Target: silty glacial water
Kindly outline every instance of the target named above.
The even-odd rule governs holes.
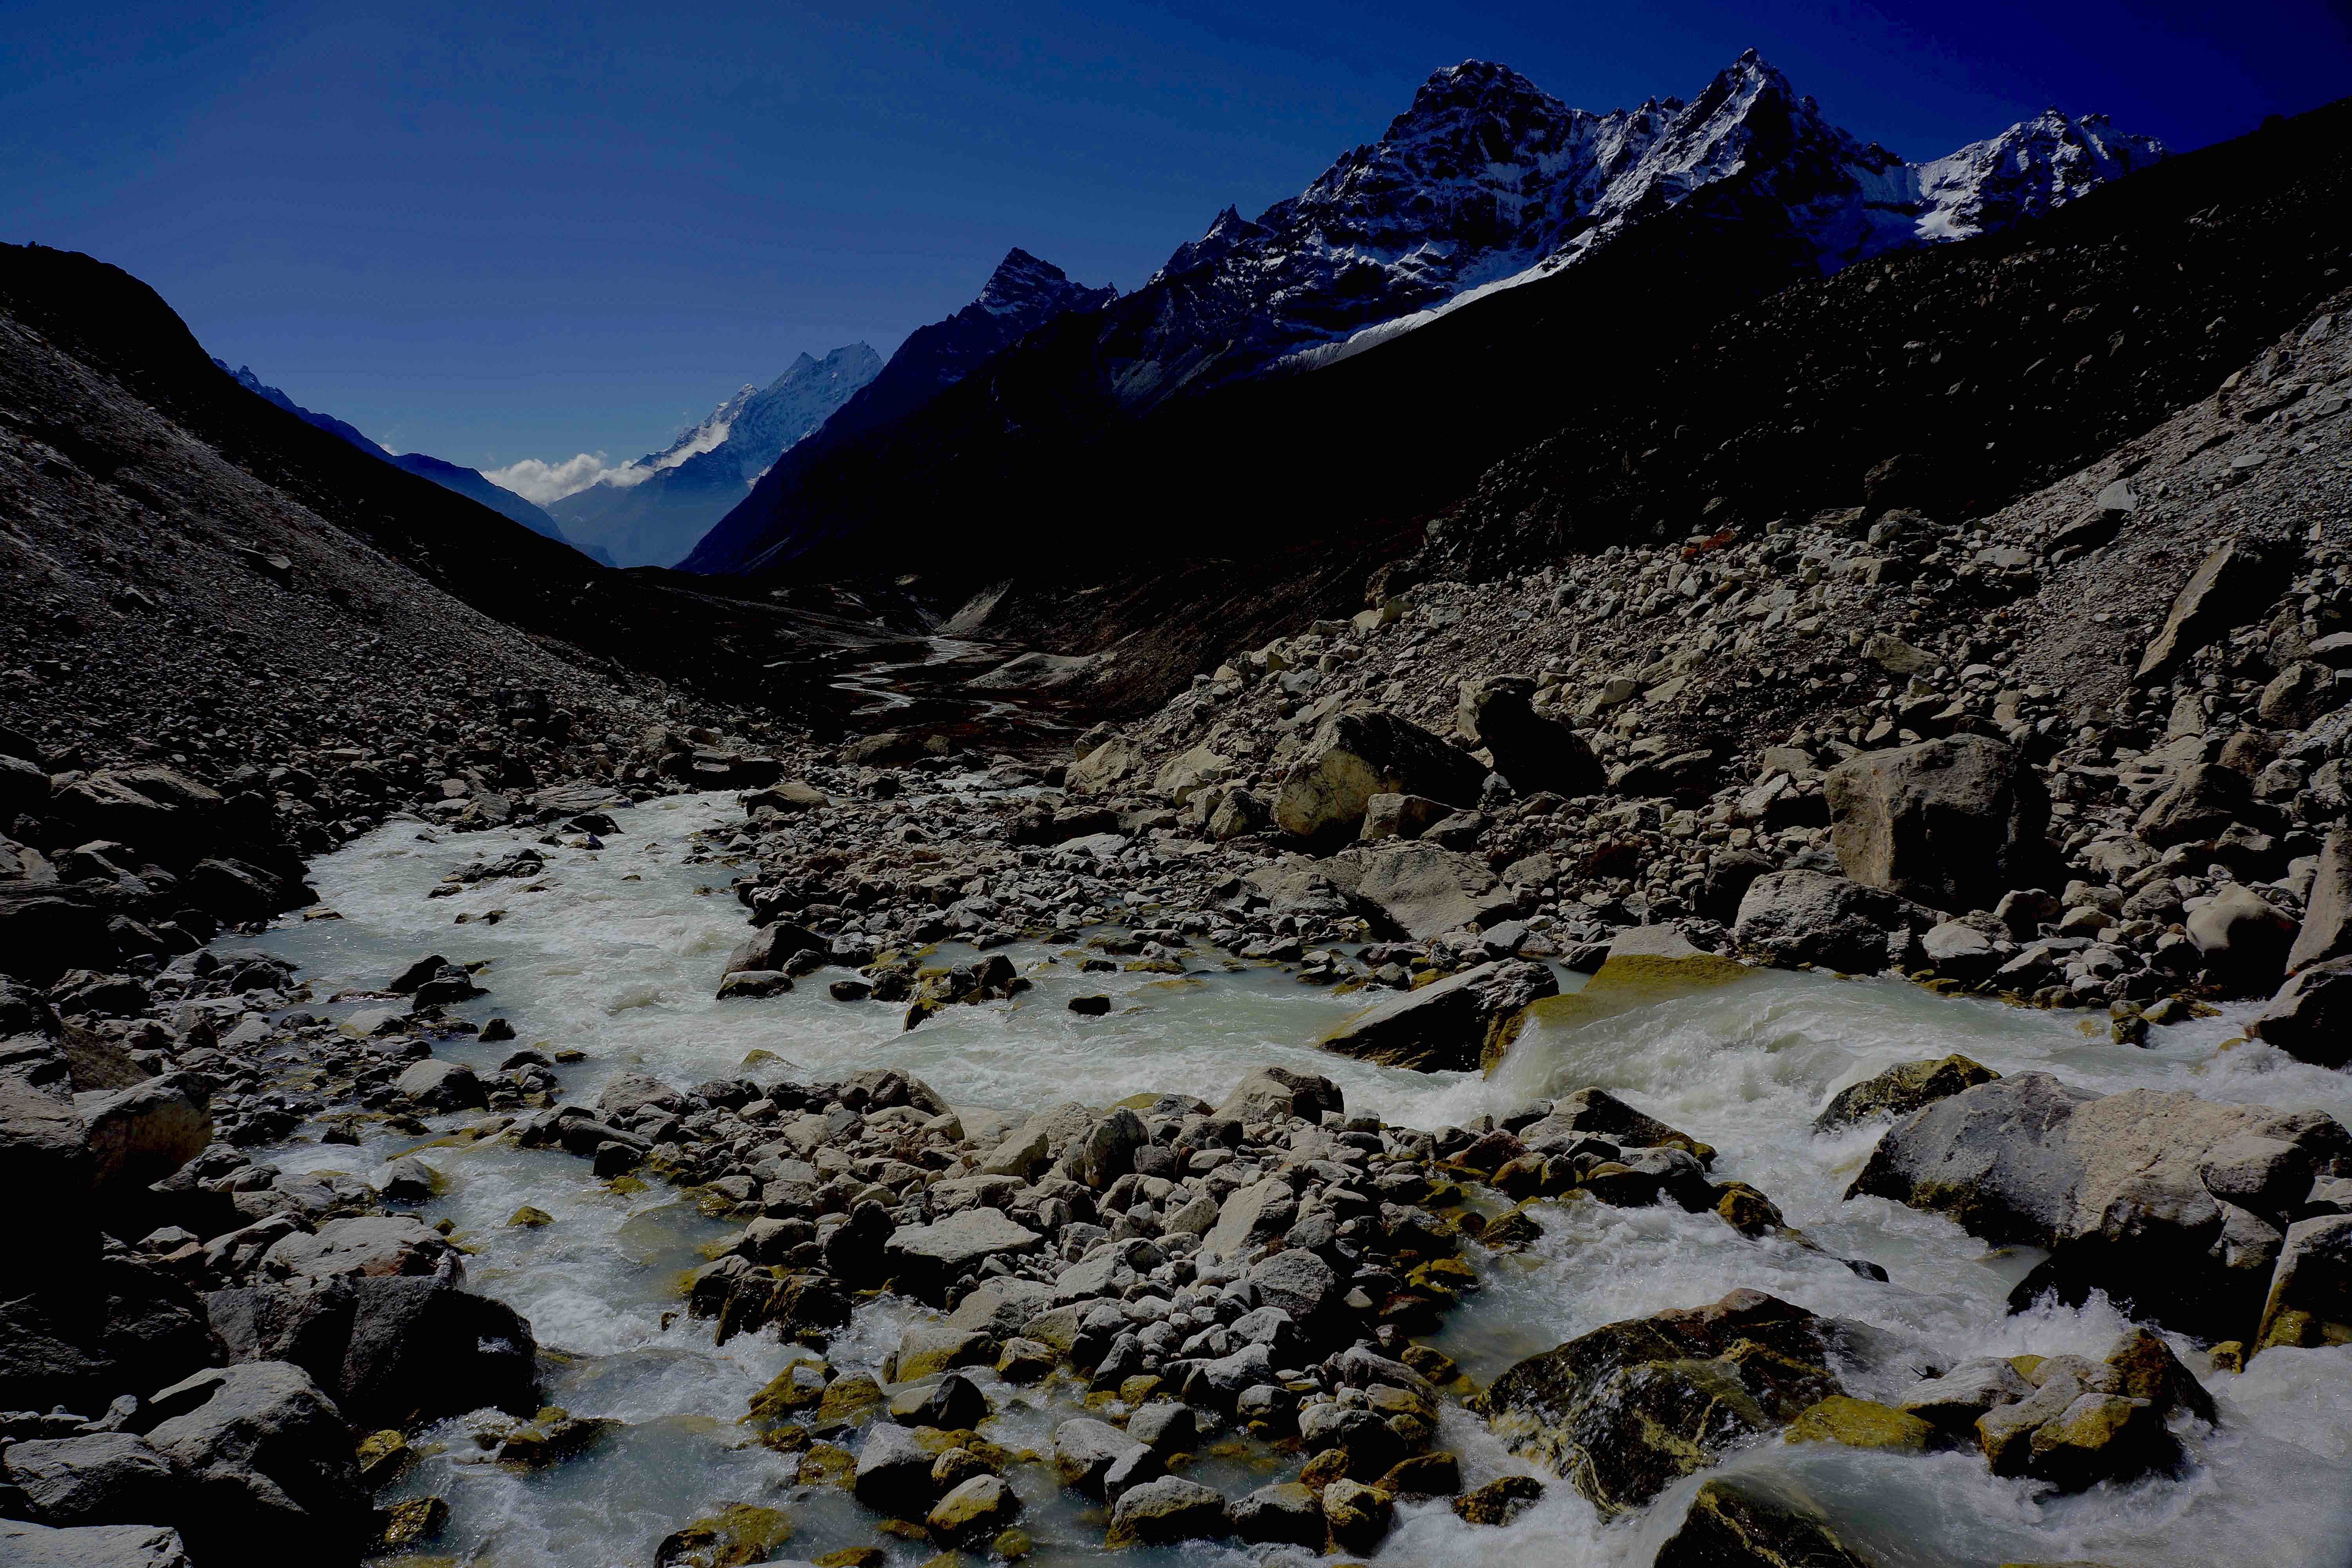
[[[1538,1205],[1547,1235],[1520,1256],[1468,1249],[1485,1281],[1434,1341],[1482,1384],[1516,1360],[1612,1321],[1711,1300],[1743,1285],[1906,1336],[1948,1364],[1975,1354],[2105,1352],[2124,1320],[2105,1303],[2009,1315],[2004,1298],[2038,1255],[1988,1247],[1947,1220],[1874,1199],[1840,1201],[1880,1127],[1817,1138],[1811,1122],[1831,1091],[1901,1061],[1961,1051],[2003,1072],[2042,1068],[2103,1093],[2147,1086],[2352,1117],[2352,1078],[2297,1064],[2258,1044],[2216,1049],[2238,1031],[2227,1017],[2155,1031],[2152,1049],[2116,1047],[2071,1016],[1943,998],[1901,984],[1777,973],[1572,1028],[1531,1027],[1494,1079],[1381,1068],[1317,1051],[1312,1041],[1361,1004],[1265,969],[1185,975],[1080,974],[1040,947],[1006,950],[1038,987],[1013,1002],[956,1007],[906,1033],[897,1006],[832,1002],[819,973],[782,997],[719,1004],[712,995],[724,955],[746,931],[725,863],[696,857],[693,835],[739,820],[732,796],[679,796],[629,810],[602,851],[550,848],[541,892],[495,879],[446,900],[425,896],[446,871],[528,841],[520,832],[443,837],[396,821],[314,864],[313,883],[340,919],[297,921],[248,943],[297,963],[318,997],[374,986],[423,952],[491,962],[467,1017],[506,1016],[523,1042],[580,1048],[587,1059],[562,1069],[565,1100],[590,1103],[608,1075],[632,1069],[682,1085],[732,1072],[756,1049],[791,1062],[750,1070],[829,1079],[885,1065],[922,1078],[951,1102],[1022,1116],[1068,1099],[1099,1106],[1146,1089],[1218,1099],[1250,1068],[1270,1062],[1331,1077],[1355,1111],[1431,1130],[1595,1084],[1717,1147],[1717,1174],[1761,1187],[1823,1251],[1740,1237],[1711,1215],[1570,1200]],[[734,1500],[785,1509],[797,1521],[787,1557],[880,1544],[898,1565],[925,1562],[935,1548],[887,1536],[845,1493],[797,1488],[794,1458],[770,1452],[738,1424],[749,1397],[803,1351],[762,1332],[714,1348],[710,1325],[683,1317],[675,1282],[728,1227],[666,1187],[616,1194],[575,1158],[491,1142],[424,1149],[446,1186],[424,1209],[470,1247],[469,1283],[523,1311],[550,1355],[549,1401],[627,1425],[582,1458],[525,1476],[487,1463],[461,1418],[425,1435],[446,1447],[386,1495],[440,1494],[453,1515],[430,1553],[512,1568],[647,1563],[667,1532]],[[1732,1456],[1722,1468],[1813,1499],[1892,1568],[2043,1562],[2338,1568],[2352,1558],[2352,1348],[2266,1351],[2245,1374],[2208,1373],[2223,1424],[2190,1439],[2187,1473],[2068,1498],[1993,1476],[1972,1453],[1915,1457],[1769,1440]],[[1533,1552],[1559,1564],[1647,1564],[1705,1474],[1612,1524],[1563,1484],[1503,1531],[1465,1526],[1441,1502],[1402,1505],[1379,1561],[1464,1566]],[[1103,1515],[1035,1466],[1013,1468],[1041,1564],[1099,1556]],[[987,1433],[1005,1447],[1049,1450],[1055,1422],[1080,1412],[1071,1384],[1018,1391],[981,1375],[1001,1413]],[[887,1298],[865,1308],[828,1352],[836,1368],[876,1372],[919,1306]],[[358,1147],[299,1142],[255,1153],[284,1169],[370,1172],[422,1141],[378,1133]],[[1466,1410],[1447,1408],[1437,1443],[1461,1454],[1468,1484],[1522,1468]],[[1187,1473],[1232,1494],[1295,1474],[1297,1458],[1207,1458]],[[1223,1563],[1277,1551],[1200,1545],[1137,1555]],[[514,1047],[456,1040],[436,1052],[487,1070]],[[1078,1018],[1063,1002],[1096,991],[1114,997],[1109,1017]],[[538,1229],[505,1224],[526,1203],[554,1216]],[[1883,1265],[1889,1283],[1861,1279],[1840,1258]]]

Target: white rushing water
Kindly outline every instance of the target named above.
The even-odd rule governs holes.
[[[2210,1099],[2318,1108],[2352,1122],[2352,1079],[2242,1042],[2227,1017],[2157,1031],[2154,1049],[2116,1047],[2071,1016],[1947,999],[1900,984],[1775,973],[1572,1029],[1530,1029],[1494,1079],[1381,1068],[1318,1052],[1311,1042],[1361,1004],[1268,970],[1176,978],[1042,968],[1036,990],[1013,1002],[954,1008],[908,1034],[896,1006],[832,1002],[821,973],[784,997],[719,1004],[712,994],[725,952],[747,933],[725,864],[687,864],[691,833],[740,820],[732,796],[693,796],[640,805],[601,851],[551,849],[541,892],[494,879],[448,900],[424,896],[445,872],[527,840],[521,832],[440,837],[395,822],[314,865],[313,882],[340,920],[297,921],[251,944],[298,962],[318,997],[373,986],[424,952],[492,963],[467,1017],[509,1019],[515,1044],[443,1043],[437,1053],[488,1069],[520,1043],[579,1048],[587,1059],[562,1069],[564,1099],[589,1103],[610,1073],[637,1069],[682,1086],[736,1072],[750,1051],[771,1051],[813,1079],[887,1065],[919,1076],[952,1102],[1020,1115],[1069,1099],[1100,1106],[1146,1089],[1219,1099],[1249,1068],[1271,1061],[1334,1078],[1354,1110],[1432,1129],[1596,1084],[1717,1148],[1717,1176],[1753,1183],[1827,1251],[1740,1237],[1712,1215],[1578,1202],[1538,1205],[1546,1237],[1515,1258],[1471,1250],[1486,1281],[1434,1342],[1483,1384],[1517,1359],[1614,1320],[1709,1301],[1742,1285],[1913,1338],[1948,1363],[1974,1354],[2106,1351],[2123,1321],[2103,1303],[2009,1316],[2004,1297],[2036,1256],[1979,1243],[1948,1221],[1877,1200],[1840,1201],[1880,1129],[1817,1139],[1810,1123],[1831,1091],[1901,1061],[1960,1051],[2003,1072],[2041,1068],[2097,1090],[2187,1087]],[[675,1280],[726,1227],[665,1188],[615,1194],[581,1160],[492,1142],[424,1150],[448,1186],[425,1211],[470,1247],[469,1283],[525,1312],[543,1346],[564,1352],[547,1395],[576,1415],[619,1416],[628,1427],[585,1458],[527,1477],[479,1463],[459,1421],[434,1434],[450,1451],[420,1466],[391,1494],[439,1493],[454,1515],[434,1553],[511,1568],[647,1564],[665,1533],[733,1500],[787,1508],[798,1521],[790,1556],[879,1543],[898,1566],[923,1563],[935,1549],[884,1537],[845,1496],[797,1489],[793,1460],[749,1442],[744,1402],[801,1351],[760,1334],[713,1349],[709,1326],[683,1319]],[[1726,1463],[1814,1499],[1890,1568],[2042,1562],[2343,1568],[2352,1552],[2352,1349],[2267,1351],[2245,1374],[2206,1376],[2224,1415],[2218,1433],[2192,1436],[2187,1474],[2066,1498],[1991,1475],[1970,1453],[1920,1458],[1766,1441]],[[1504,1532],[1466,1527],[1441,1503],[1404,1505],[1380,1560],[1460,1568],[1533,1553],[1552,1563],[1646,1565],[1704,1476],[1631,1520],[1606,1524],[1564,1484]],[[1024,1466],[1013,1474],[1043,1563],[1099,1555],[1102,1518]],[[285,1168],[366,1172],[420,1141],[380,1136],[362,1147],[299,1142],[255,1153]],[[875,1371],[913,1307],[887,1300],[866,1309],[830,1355],[844,1369]],[[991,1434],[1008,1447],[1043,1447],[1066,1406],[982,1379],[1005,1413]],[[1461,1454],[1469,1485],[1522,1468],[1465,1412],[1449,1408],[1438,1441]],[[1296,1472],[1230,1458],[1194,1473],[1231,1494]],[[1145,1556],[1222,1563],[1274,1552],[1196,1546]],[[1077,1018],[1066,998],[1099,991],[1115,997],[1110,1017]],[[554,1215],[537,1230],[504,1223],[525,1202]],[[1837,1258],[1878,1262],[1892,1281],[1863,1279]],[[1010,949],[1025,973],[1049,951]]]

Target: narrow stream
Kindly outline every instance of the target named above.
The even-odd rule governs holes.
[[[437,837],[415,823],[393,823],[313,866],[313,883],[339,920],[302,920],[247,943],[297,963],[318,997],[374,986],[423,953],[492,962],[465,1016],[510,1020],[514,1043],[446,1042],[436,1052],[488,1069],[520,1044],[577,1048],[586,1059],[559,1069],[566,1100],[589,1103],[612,1072],[644,1070],[681,1086],[737,1071],[832,1079],[881,1065],[919,1075],[950,1101],[1015,1117],[1073,1098],[1098,1106],[1145,1089],[1219,1099],[1247,1068],[1271,1061],[1334,1078],[1355,1110],[1431,1129],[1597,1084],[1719,1149],[1716,1175],[1758,1185],[1827,1251],[1741,1237],[1711,1215],[1578,1203],[1542,1205],[1546,1237],[1515,1258],[1472,1251],[1486,1282],[1435,1342],[1482,1384],[1516,1360],[1612,1320],[1706,1302],[1743,1285],[1909,1337],[1943,1360],[2021,1352],[2104,1354],[2123,1321],[2102,1303],[2009,1316],[2003,1300],[2035,1255],[1988,1248],[1948,1221],[1877,1200],[1839,1201],[1879,1130],[1817,1139],[1810,1122],[1832,1090],[1900,1061],[1961,1051],[2003,1072],[2041,1068],[2102,1092],[2150,1086],[2352,1117],[2352,1080],[2242,1043],[2226,1016],[2158,1031],[2151,1050],[2114,1046],[2070,1016],[1940,998],[1906,985],[1767,972],[1728,987],[1571,1029],[1531,1029],[1495,1079],[1381,1068],[1320,1053],[1310,1042],[1360,1004],[1269,970],[1171,977],[1076,973],[1037,946],[1005,950],[1039,986],[1015,1002],[955,1008],[908,1034],[894,1006],[832,1002],[820,973],[783,997],[718,1004],[712,994],[725,952],[747,932],[725,863],[689,861],[692,833],[738,819],[732,796],[684,796],[637,806],[601,851],[550,848],[542,891],[496,879],[446,900],[425,897],[445,872],[528,841],[521,832]],[[425,1209],[470,1247],[469,1283],[522,1310],[556,1357],[550,1402],[629,1426],[585,1458],[525,1477],[483,1463],[460,1418],[427,1436],[448,1446],[394,1490],[444,1496],[453,1520],[431,1554],[511,1568],[646,1565],[664,1534],[732,1500],[783,1507],[795,1516],[792,1558],[878,1543],[898,1568],[928,1561],[934,1547],[885,1537],[846,1494],[798,1489],[793,1458],[758,1447],[737,1423],[748,1398],[803,1351],[761,1334],[713,1349],[709,1325],[684,1319],[675,1282],[728,1229],[664,1187],[617,1194],[563,1153],[424,1142],[447,1188]],[[2225,1417],[2186,1475],[2061,1499],[1992,1475],[1972,1454],[1912,1457],[1767,1441],[1727,1461],[1813,1497],[1891,1568],[2062,1562],[2338,1568],[2352,1561],[2352,1349],[2266,1351],[2245,1374],[2207,1376]],[[1647,1565],[1702,1478],[1692,1478],[1633,1520],[1607,1525],[1565,1484],[1503,1532],[1463,1525],[1442,1502],[1403,1505],[1380,1560],[1465,1567],[1534,1552],[1551,1563]],[[1015,1468],[1041,1565],[1100,1557],[1101,1521],[1034,1467]],[[1003,1411],[989,1434],[1007,1447],[1045,1448],[1070,1400],[982,1380]],[[383,1135],[357,1147],[299,1142],[254,1153],[286,1169],[368,1173],[421,1141]],[[877,1371],[914,1307],[887,1300],[865,1309],[829,1356],[842,1369]],[[1464,1411],[1449,1409],[1438,1443],[1460,1452],[1469,1485],[1521,1468]],[[1194,1473],[1229,1494],[1295,1473],[1223,1458]],[[1142,1555],[1216,1563],[1296,1551],[1197,1546]],[[1062,1005],[1070,994],[1109,992],[1112,1016],[1080,1019]],[[535,1230],[505,1223],[525,1203],[554,1217]],[[1882,1264],[1891,1283],[1861,1279],[1839,1257]]]

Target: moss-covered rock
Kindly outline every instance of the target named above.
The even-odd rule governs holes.
[[[1916,1453],[1925,1451],[1934,1430],[1926,1420],[1887,1405],[1840,1394],[1831,1396],[1800,1413],[1786,1429],[1785,1439],[1791,1443],[1829,1442],[1854,1447]]]
[[[656,1551],[656,1568],[739,1568],[772,1561],[795,1531],[792,1516],[781,1510],[738,1502],[726,1505],[716,1514],[694,1521],[664,1539]]]
[[[1879,1117],[1906,1115],[1928,1104],[1999,1078],[2000,1074],[1964,1056],[1954,1054],[1939,1059],[1926,1059],[1905,1063],[1840,1090],[1815,1120],[1816,1131],[1830,1131]]]
[[[1754,1290],[1738,1290],[1710,1305],[1609,1324],[1507,1370],[1478,1401],[1494,1430],[1517,1453],[1545,1463],[1608,1515],[1646,1505],[1678,1479],[1713,1465],[1727,1449],[1773,1430],[1843,1388],[1829,1367],[1822,1322],[1805,1310]]]
[[[1876,1568],[1874,1563],[1843,1542],[1822,1516],[1810,1508],[1769,1496],[1747,1485],[1718,1479],[1702,1485],[1678,1531],[1658,1552],[1654,1568]]]

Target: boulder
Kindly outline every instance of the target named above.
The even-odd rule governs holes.
[[[1433,825],[1453,814],[1452,806],[1421,796],[1401,794],[1376,794],[1370,798],[1359,837],[1367,842],[1391,838],[1416,839]]]
[[[462,1263],[449,1241],[417,1219],[407,1215],[366,1215],[329,1220],[311,1233],[292,1232],[271,1244],[261,1258],[263,1273],[271,1278],[324,1278],[334,1276],[462,1278]]]
[[[177,1530],[151,1524],[55,1528],[28,1521],[0,1519],[0,1560],[13,1568],[189,1568],[189,1560]]]
[[[1468,1070],[1500,1054],[1517,1034],[1525,1009],[1535,1000],[1559,994],[1558,980],[1548,965],[1528,961],[1511,960],[1487,963],[1406,993],[1359,1014],[1323,1038],[1321,1048],[1363,1060],[1423,1071]]]
[[[1735,929],[1735,940],[1777,968],[1811,964],[1846,973],[1871,973],[1902,962],[1910,949],[1913,934],[1939,923],[1933,912],[1897,895],[1849,879],[1794,868],[1759,877],[1742,899]]]
[[[805,952],[829,956],[829,946],[825,940],[793,922],[777,921],[760,927],[751,937],[738,944],[730,952],[720,979],[738,973],[787,973],[794,955]],[[614,1080],[648,1081],[643,1075],[625,1074]]]
[[[1113,1510],[1105,1544],[1114,1550],[1133,1545],[1167,1544],[1188,1540],[1216,1539],[1230,1533],[1223,1496],[1212,1488],[1175,1477],[1164,1477],[1132,1488],[1121,1495]]]
[[[221,1359],[222,1351],[205,1321],[203,1301],[161,1265],[111,1247],[91,1259],[85,1253],[0,1290],[0,1409],[101,1409],[113,1395],[127,1390],[151,1390]]]
[[[1990,907],[2010,888],[2032,885],[2048,851],[2044,839],[2050,805],[2039,774],[2022,752],[2002,742],[1979,735],[1961,735],[1858,755],[1829,771],[1826,784],[1832,846],[1846,877],[1932,908],[1958,910]]]
[[[1506,1370],[1476,1402],[1493,1429],[1516,1453],[1544,1463],[1609,1518],[1645,1505],[1682,1477],[1711,1466],[1730,1448],[1767,1434],[1843,1387],[1830,1367],[1831,1325],[1803,1309],[1754,1290],[1741,1289],[1706,1307],[1674,1310],[1606,1325]]]
[[[1343,1478],[1326,1485],[1322,1499],[1324,1515],[1334,1544],[1344,1552],[1370,1554],[1393,1523],[1393,1495],[1381,1488]]]
[[[1713,1163],[1714,1148],[1643,1112],[1601,1088],[1585,1088],[1553,1101],[1549,1115],[1520,1129],[1520,1139],[1529,1149],[1542,1149],[1555,1144],[1567,1145],[1587,1138],[1601,1140],[1629,1149],[1675,1148],[1686,1152],[1704,1165]]]
[[[2217,763],[2193,762],[2185,766],[2172,783],[2153,799],[2136,821],[2135,833],[2146,843],[2161,849],[2179,844],[2220,838],[2235,823],[2263,814],[2253,805],[2252,784],[2243,773]]]
[[[1091,1418],[1076,1418],[1062,1422],[1054,1434],[1054,1464],[1063,1484],[1096,1497],[1104,1497],[1107,1479],[1114,1470],[1124,1467],[1129,1471],[1150,1456],[1150,1447],[1105,1422]]]
[[[1815,1131],[1829,1131],[1881,1116],[1903,1116],[1981,1083],[1992,1081],[2001,1076],[1966,1057],[1956,1054],[1946,1058],[1905,1063],[1841,1089],[1814,1121]]]
[[[935,1455],[912,1430],[888,1422],[869,1426],[850,1483],[856,1500],[877,1510],[902,1516],[914,1510],[908,1505],[916,1500],[928,1500],[932,1494],[931,1475]]]
[[[1151,1143],[1150,1131],[1134,1110],[1119,1105],[1095,1121],[1082,1139],[1076,1143],[1067,1160],[1075,1178],[1099,1191],[1133,1170],[1136,1153]]]
[[[48,1042],[29,1037],[0,1042],[0,1191],[41,1194],[41,1203],[18,1205],[15,1215],[27,1259],[57,1259],[63,1252],[87,1249],[81,1229],[93,1164],[72,1091],[70,1067],[63,1053]]]
[[[1769,1493],[1759,1478],[1737,1480],[1711,1479],[1701,1485],[1675,1533],[1659,1549],[1653,1568],[1878,1568],[1874,1561],[1850,1549],[1816,1509]]]
[[[2299,1059],[2333,1069],[2352,1062],[2352,954],[2311,963],[2292,976],[2258,1015],[2245,1026],[2247,1035],[2273,1045]]]
[[[1467,926],[1482,928],[1517,910],[1517,901],[1479,858],[1425,841],[1386,840],[1332,858],[1327,868],[1334,880],[1405,936],[1421,941]]]
[[[2189,914],[2186,925],[2189,938],[2202,956],[2208,976],[2232,994],[2265,994],[2279,985],[2296,931],[2295,922],[2253,889],[2241,883],[2230,883]]]
[[[0,1454],[0,1476],[20,1491],[34,1516],[46,1524],[61,1527],[153,1523],[185,1517],[192,1500],[190,1488],[143,1438],[127,1432],[109,1432],[56,1439],[37,1439],[13,1444]]]
[[[50,809],[73,822],[89,838],[117,840],[183,866],[201,857],[216,842],[225,799],[217,792],[168,767],[150,765],[98,771],[55,791]]]
[[[76,1095],[73,1107],[82,1121],[91,1184],[100,1194],[133,1193],[172,1174],[204,1150],[212,1135],[208,1082],[195,1074],[176,1071],[120,1089]]]
[[[1306,1327],[1322,1322],[1337,1306],[1344,1288],[1329,1264],[1315,1253],[1295,1247],[1274,1253],[1251,1268],[1248,1276],[1261,1305],[1286,1312],[1292,1322]]]
[[[1355,837],[1360,830],[1370,796],[1381,794],[1415,794],[1460,807],[1477,804],[1486,771],[1466,753],[1397,715],[1364,705],[1352,705],[1327,718],[1309,739],[1298,759],[1286,772],[1275,806],[1274,822],[1285,833],[1316,841]]]
[[[301,1366],[352,1423],[373,1429],[397,1427],[491,1405],[520,1416],[538,1410],[535,1342],[529,1322],[504,1303],[463,1290],[452,1279],[431,1275],[332,1274],[270,1281],[212,1293],[206,1300],[207,1316],[234,1362],[280,1361]]]
[[[1320,1552],[1328,1534],[1318,1491],[1297,1481],[1265,1486],[1235,1500],[1229,1509],[1232,1530],[1243,1542],[1254,1544],[1291,1544]]]
[[[1147,765],[1147,757],[1136,743],[1125,738],[1114,736],[1068,765],[1065,787],[1071,795],[1109,795],[1122,792],[1141,775]]]
[[[1605,783],[1605,770],[1588,744],[1569,725],[1536,713],[1531,705],[1537,684],[1529,677],[1492,676],[1462,684],[1456,726],[1474,746],[1484,746],[1494,759],[1494,768],[1523,796],[1548,790],[1570,798],[1601,794]]]
[[[2295,1222],[2287,1227],[2253,1344],[2256,1352],[2277,1345],[2310,1347],[2352,1343],[2352,1215],[2331,1214]]]
[[[1187,805],[1197,793],[1229,779],[1234,771],[1233,762],[1204,742],[1177,756],[1162,767],[1154,781],[1154,793],[1179,806]]]
[[[483,1109],[488,1105],[488,1090],[474,1071],[464,1064],[445,1059],[428,1058],[410,1064],[395,1079],[394,1087],[423,1109],[438,1113]]]
[[[1270,1177],[1231,1193],[1222,1204],[1216,1222],[1202,1238],[1199,1253],[1205,1261],[1235,1258],[1253,1246],[1262,1245],[1286,1233],[1297,1215],[1297,1205],[1289,1185],[1276,1178]]]
[[[2234,626],[2253,618],[2264,608],[2288,567],[2280,552],[2241,538],[2226,542],[2207,555],[2178,595],[2158,636],[2147,646],[2135,673],[2135,681],[2145,684],[2166,680],[2185,660]]]
[[[2339,826],[2330,830],[2324,841],[2306,903],[2306,910],[2286,959],[2286,970],[2290,976],[2328,960],[2352,956],[2352,833]]]
[[[889,1237],[886,1250],[887,1265],[908,1289],[929,1300],[937,1300],[947,1285],[993,1257],[1024,1255],[1043,1246],[1043,1237],[1010,1218],[1001,1209],[981,1205],[927,1225],[899,1226]]]
[[[1259,1067],[1244,1076],[1212,1114],[1216,1118],[1250,1123],[1300,1118],[1315,1122],[1326,1111],[1341,1112],[1345,1110],[1342,1090],[1328,1078],[1299,1073],[1282,1067]]]
[[[1887,1131],[1846,1195],[1881,1197],[1946,1214],[1988,1241],[2042,1247],[2052,1253],[2016,1289],[2011,1303],[2021,1308],[2048,1289],[2073,1305],[2103,1289],[2120,1306],[2178,1330],[2216,1340],[2250,1338],[2269,1284],[2267,1259],[2219,1246],[2237,1214],[2282,1229],[2320,1171],[2352,1152],[2352,1135],[2325,1112],[2208,1103],[2188,1091],[2134,1090],[2105,1097],[2064,1085],[2047,1073],[2029,1071],[1976,1086],[1913,1112]]]
[[[946,1547],[996,1536],[1011,1526],[1021,1511],[1021,1500],[1000,1476],[985,1474],[971,1477],[948,1491],[929,1513],[925,1521],[934,1540]]]
[[[338,1411],[300,1367],[264,1361],[203,1373],[196,1391],[202,1402],[158,1424],[146,1435],[151,1447],[191,1478],[197,1497],[186,1528],[192,1551],[201,1559],[343,1560],[356,1553],[368,1525],[368,1507],[354,1466],[351,1436]],[[164,1409],[173,1407],[173,1391],[164,1391],[154,1401]]]

